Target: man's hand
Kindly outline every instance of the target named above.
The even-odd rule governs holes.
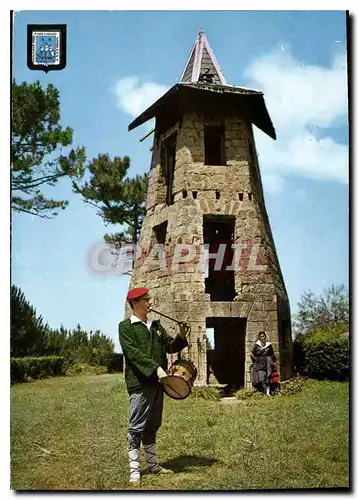
[[[180,323],[179,326],[180,331],[179,334],[182,338],[186,338],[187,335],[190,327],[186,324],[184,323]]]
[[[160,367],[158,367],[157,370],[157,375],[160,381],[163,377],[167,377],[167,373]]]

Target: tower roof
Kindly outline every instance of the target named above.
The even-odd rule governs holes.
[[[202,29],[192,49],[182,74],[180,82],[175,85],[154,103],[144,111],[129,125],[128,129],[131,130],[141,125],[151,119],[156,117],[156,128],[161,121],[162,126],[169,121],[181,118],[185,109],[195,111],[199,109],[203,112],[210,114],[217,110],[221,110],[222,114],[240,117],[252,123],[275,140],[276,134],[261,91],[242,87],[231,86],[227,84],[222,72]]]
[[[216,85],[201,83],[194,84],[190,83],[179,83],[174,86],[141,114],[129,125],[128,129],[131,130],[153,118],[162,119],[166,116],[170,116],[174,119],[180,119],[184,109],[191,110],[196,110],[199,108],[209,113],[216,108],[221,109],[223,113],[230,115],[240,116],[254,124],[271,138],[276,139],[276,134],[265,104],[262,92],[244,88]]]
[[[227,85],[222,71],[209,44],[202,28],[201,28],[196,41],[191,51],[180,80],[181,83],[198,83],[202,82],[223,85]]]

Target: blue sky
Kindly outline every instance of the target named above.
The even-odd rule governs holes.
[[[145,125],[129,133],[126,127],[136,116],[179,79],[198,31],[202,27],[229,84],[253,87],[264,91],[267,106],[279,138],[274,142],[259,131],[255,131],[267,209],[293,313],[301,294],[309,288],[318,294],[334,282],[348,284],[348,137],[346,71],[346,32],[344,12],[306,11],[183,11],[141,12],[61,11],[16,13],[14,29],[13,75],[17,82],[40,80],[41,84],[53,83],[60,91],[61,123],[74,129],[74,146],[86,146],[88,159],[103,153],[131,158],[130,176],[149,170],[151,138],[141,143],[139,139],[149,128]],[[79,197],[71,193],[70,183],[65,181],[54,188],[45,188],[43,192],[57,199],[68,199],[71,205],[51,221],[23,214],[14,214],[12,230],[12,282],[20,287],[37,310],[51,326],[73,328],[79,323],[88,330],[99,329],[113,340],[118,351],[117,326],[124,314],[124,303],[129,281],[128,277],[97,273],[89,266],[91,249],[100,244],[104,233],[118,230],[115,226],[106,228],[94,209],[84,204]],[[26,24],[67,23],[68,37],[67,67],[64,71],[46,73],[31,71],[26,66]]]

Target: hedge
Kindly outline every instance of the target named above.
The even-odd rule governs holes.
[[[70,363],[65,357],[57,356],[46,356],[44,357],[27,357],[11,358],[11,383],[19,382],[23,382],[30,378],[35,379],[65,375]]]
[[[123,358],[123,354],[121,353],[114,353],[111,359],[108,364],[108,372],[110,373],[119,372],[123,372],[123,367],[124,363]]]
[[[316,337],[305,339],[295,340],[293,344],[293,350],[296,369],[303,376],[320,380],[348,380],[349,376],[349,345],[348,338],[342,336],[335,338],[320,338]]]

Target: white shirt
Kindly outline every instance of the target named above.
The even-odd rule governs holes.
[[[266,345],[265,343],[264,347],[259,339],[256,343],[258,345],[263,349],[267,348],[270,344],[271,346],[271,343],[267,341],[266,340]]]
[[[143,321],[136,316],[135,315],[131,315],[130,320],[131,324],[135,322],[140,322],[144,324],[148,329],[149,331],[150,329],[152,324],[152,320],[147,321],[147,323]]]

